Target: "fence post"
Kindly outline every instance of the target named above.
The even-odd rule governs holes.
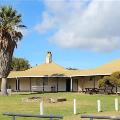
[[[118,98],[115,98],[115,111],[118,112]]]
[[[40,115],[43,115],[43,110],[44,112],[43,105],[43,99],[40,103]]]
[[[97,100],[97,104],[98,112],[101,112],[101,101],[99,100]]]
[[[74,105],[73,112],[74,110],[74,115],[76,115],[76,99],[74,99]]]
[[[13,116],[13,120],[16,120],[15,117],[16,116]]]
[[[52,120],[52,115],[50,115],[50,120]]]
[[[93,118],[90,118],[90,120],[93,120]]]

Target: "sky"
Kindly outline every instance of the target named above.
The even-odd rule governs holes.
[[[17,50],[16,48],[13,55],[16,57],[21,57],[27,59],[30,63],[32,67],[39,64],[45,63],[45,58],[47,51],[51,51],[53,56],[53,61],[58,64],[66,68],[73,67],[71,68],[86,69],[93,68],[120,58],[120,14],[119,10],[120,6],[120,0],[0,0],[0,6],[6,5],[10,5],[20,13],[22,14],[22,24],[26,25],[28,29],[21,30],[24,36],[22,40],[18,44]]]

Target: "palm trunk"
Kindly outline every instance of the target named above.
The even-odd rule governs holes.
[[[1,87],[1,95],[6,96],[7,94],[7,78],[2,78]]]
[[[9,52],[6,50],[2,49],[0,52],[0,77],[2,78],[1,87],[1,95],[5,95],[3,96],[7,95],[7,77],[9,74],[10,70],[10,66],[12,58],[12,53],[14,52]]]

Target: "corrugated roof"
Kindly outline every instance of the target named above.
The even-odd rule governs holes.
[[[94,69],[84,70],[68,70],[63,67],[62,67],[59,65],[54,63],[44,64],[39,65],[24,71],[21,71],[11,72],[8,77],[10,78],[17,77],[38,77],[49,76],[53,77],[58,76],[62,77],[71,76],[85,76],[100,75],[109,75],[114,72],[116,71],[120,71],[120,59],[119,59],[103,65]]]
[[[47,76],[54,76],[52,77],[57,76],[61,76],[62,77],[63,76],[64,77],[68,75],[66,73],[67,71],[68,70],[63,67],[61,67],[61,66],[54,63],[50,63],[48,64],[42,64],[29,69],[24,71],[16,72],[11,72],[9,76],[7,77],[14,77],[12,76],[19,77],[32,77]]]

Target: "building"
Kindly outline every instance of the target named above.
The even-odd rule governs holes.
[[[107,64],[101,66],[94,69],[84,70],[69,70],[64,68],[57,64],[52,61],[52,53],[50,52],[48,52],[46,56],[46,60],[44,64],[38,65],[34,67],[24,71],[14,71],[9,74],[8,79],[7,87],[12,89],[14,91],[42,91],[46,92],[57,91],[55,92],[62,91],[68,91],[66,92],[73,91],[78,91],[80,92],[85,90],[85,88],[97,88],[98,86],[98,80],[102,78],[104,76],[110,75],[112,73],[120,70],[120,60],[117,60]],[[120,91],[119,88],[118,91]]]

